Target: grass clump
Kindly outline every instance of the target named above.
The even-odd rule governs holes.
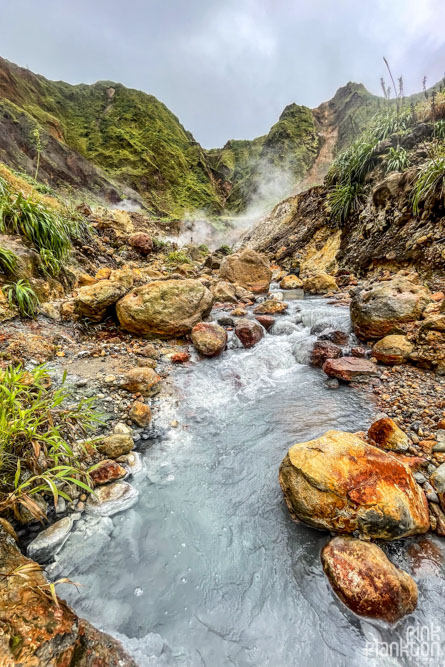
[[[413,211],[415,215],[419,215],[421,207],[426,205],[434,199],[438,194],[442,198],[445,194],[445,153],[436,157],[432,157],[420,168],[413,186],[412,203]]]
[[[344,223],[350,215],[358,210],[363,197],[365,180],[368,174],[373,170],[380,160],[381,142],[394,136],[397,148],[391,147],[386,157],[388,164],[388,171],[401,170],[408,165],[408,154],[400,145],[399,140],[415,123],[415,114],[409,109],[398,111],[391,109],[375,116],[360,137],[354,141],[348,149],[336,157],[326,177],[326,184],[331,187],[329,195],[329,202],[331,206],[331,218],[339,223]]]
[[[4,286],[3,290],[7,297],[10,307],[17,307],[22,317],[26,317],[35,318],[37,314],[40,302],[37,295],[27,280],[21,279],[14,283],[10,283]]]
[[[65,388],[65,376],[61,387],[53,390],[50,376],[44,366],[40,366],[29,372],[18,366],[11,366],[1,373],[0,394],[0,512],[12,513],[20,520],[23,510],[36,519],[43,519],[44,513],[36,496],[49,495],[56,505],[59,496],[71,501],[68,492],[71,484],[90,491],[88,471],[76,458],[70,443],[76,435],[85,434],[100,421],[92,406],[93,399],[83,399],[75,405],[68,405],[68,395]]]
[[[24,194],[21,189],[17,190],[14,184],[16,181],[10,182],[0,174],[0,234],[19,234],[35,247],[40,254],[43,270],[54,277],[60,273],[63,262],[68,256],[74,240],[85,240],[90,234],[89,227],[83,218],[78,215],[70,214],[38,197],[33,196],[37,193]]]
[[[167,256],[167,262],[172,265],[189,264],[192,262],[185,252],[180,250],[170,252]]]
[[[386,157],[386,172],[388,173],[394,171],[403,172],[409,165],[409,157],[407,151],[403,148],[399,146],[398,148],[391,147]]]
[[[0,271],[6,274],[13,274],[16,268],[17,264],[17,256],[12,251],[2,247],[0,247]]]

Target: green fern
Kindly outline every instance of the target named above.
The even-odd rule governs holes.
[[[37,314],[39,304],[40,304],[39,298],[27,280],[21,279],[16,282],[5,285],[3,289],[8,299],[9,305],[12,307],[16,306],[18,309],[22,317],[28,317],[35,318]]]

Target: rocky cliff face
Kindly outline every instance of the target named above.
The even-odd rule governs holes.
[[[244,235],[240,244],[269,254],[292,269],[298,268],[303,276],[322,271],[333,273],[346,270],[359,276],[371,275],[380,270],[396,271],[407,268],[415,268],[425,279],[442,276],[445,269],[445,210],[442,190],[438,188],[437,193],[418,214],[413,212],[413,184],[419,171],[425,163],[427,155],[422,143],[425,139],[416,139],[419,133],[416,128],[402,139],[409,147],[410,166],[402,171],[386,172],[384,152],[378,157],[376,167],[369,173],[360,206],[341,224],[332,220],[328,186],[324,185],[313,187],[302,193],[284,200]],[[425,125],[421,132],[431,135],[431,126]]]
[[[265,136],[252,140],[231,140],[222,149],[204,150],[168,108],[154,97],[116,83],[104,81],[91,85],[72,85],[62,82],[53,82],[0,58],[0,160],[18,170],[35,175],[39,142],[41,147],[39,179],[52,187],[79,190],[92,197],[113,204],[127,198],[159,215],[181,215],[186,211],[198,209],[216,215],[225,211],[240,212],[257,197],[273,203],[300,185],[299,189],[321,182],[333,155],[356,136],[368,116],[378,108],[381,98],[370,95],[362,85],[349,83],[338,91],[332,100],[313,110],[296,104],[288,105],[277,122]]]

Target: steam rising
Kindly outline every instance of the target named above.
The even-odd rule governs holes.
[[[183,219],[182,230],[179,235],[169,239],[181,246],[191,243],[195,245],[205,244],[211,251],[224,244],[231,245],[235,244],[242,235],[272,210],[276,204],[299,191],[299,183],[290,167],[284,164],[280,168],[265,158],[254,163],[254,170],[251,182],[251,192],[246,209],[241,213],[212,219],[203,211],[197,210],[188,212]]]

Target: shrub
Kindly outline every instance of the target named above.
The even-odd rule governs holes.
[[[59,495],[70,501],[66,488],[73,484],[90,491],[88,471],[76,458],[69,443],[76,435],[88,433],[100,420],[92,405],[93,399],[83,399],[75,405],[69,406],[64,377],[61,388],[52,389],[50,376],[44,366],[39,366],[29,373],[20,366],[10,367],[1,373],[0,394],[0,511],[12,511],[19,519],[21,508],[25,508],[36,518],[43,518],[43,512],[35,500],[36,494],[50,494],[56,503]]]
[[[38,297],[27,280],[21,279],[16,282],[5,285],[3,289],[8,299],[9,304],[11,307],[16,306],[18,309],[22,317],[28,317],[35,318],[36,316],[38,307],[40,302]]]

